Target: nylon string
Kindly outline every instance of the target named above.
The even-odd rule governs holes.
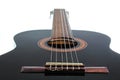
[[[64,44],[65,50],[64,48],[65,52],[65,57],[67,65],[66,63],[67,66],[66,69],[68,69],[68,55],[66,51],[66,44],[65,46],[66,43],[64,38],[63,38],[64,40]],[[62,27],[63,37],[65,36],[64,29],[63,25],[64,27],[63,23],[62,19],[63,21],[62,15],[62,11],[60,9],[61,19]]]
[[[68,30],[67,27],[68,27],[66,21],[66,14],[67,13],[63,12],[64,19],[65,29],[66,33],[67,31],[66,35],[68,36],[68,39],[67,39],[70,51],[71,62],[74,63],[73,56],[73,54],[71,50],[71,46],[69,40],[70,42]],[[74,65],[72,68],[74,69]]]
[[[76,51],[74,42],[72,43],[73,45],[73,47],[75,55],[76,62],[79,63],[80,61],[79,62],[77,51]],[[70,25],[67,19],[66,20],[66,21],[68,25],[69,27]],[[78,66],[78,69],[80,69],[80,66]],[[72,32],[69,33],[73,35]],[[71,31],[70,27],[69,28],[70,30],[68,31]],[[65,15],[65,17],[66,17],[66,16]]]

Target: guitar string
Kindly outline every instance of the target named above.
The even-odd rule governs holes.
[[[66,18],[66,13],[64,12],[63,11],[64,21],[66,33],[66,36],[68,36],[68,39],[67,39],[70,51],[70,55],[72,63],[74,63],[72,49],[71,51],[71,46],[69,40],[70,42],[69,36],[68,27],[69,27],[66,22],[67,16]],[[74,66],[72,68],[74,71]]]
[[[58,46],[57,45],[57,41],[55,41],[56,47],[55,46],[56,50],[55,57],[55,61],[56,63],[58,59],[56,58],[58,58],[57,55],[58,54],[57,51]],[[57,37],[57,33],[56,35],[57,31],[57,27],[55,23],[55,32],[56,30],[55,35],[55,40]],[[57,70],[57,65],[55,65],[55,70]],[[56,13],[55,16],[56,17],[57,13],[58,12],[54,12]],[[56,18],[55,17],[55,19],[56,22]]]
[[[76,62],[79,63],[81,61],[79,61],[77,52],[75,48],[75,43],[73,41],[72,45],[73,44],[74,53],[75,53]],[[70,25],[67,19],[66,20],[66,21],[68,25],[69,26],[70,26]],[[78,64],[78,69],[80,69],[80,66]],[[71,35],[74,35],[72,34],[74,33],[70,32]],[[71,29],[69,28],[70,30],[68,31],[71,31]]]
[[[53,55],[52,51],[53,43],[52,41],[51,52],[51,58],[50,60],[52,63],[53,59]],[[75,51],[75,47],[74,47],[75,55],[77,61],[79,64],[79,61],[76,50]],[[66,58],[66,62],[68,62],[68,58],[67,51],[65,54]],[[61,53],[61,58],[63,63],[63,53]],[[56,63],[57,61],[57,50],[56,52]],[[62,30],[60,31],[64,30],[63,27],[63,21],[62,23]],[[69,25],[68,21],[66,19],[67,24]],[[71,54],[72,61],[73,63],[73,58]],[[65,36],[64,31],[63,32],[63,36]],[[66,45],[64,44],[65,47],[65,51],[66,49]],[[62,15],[61,17],[61,22],[62,20]],[[52,34],[56,33],[54,32],[54,30]],[[74,42],[73,45],[73,46],[75,46]],[[64,38],[64,42],[65,43],[65,39]],[[51,64],[50,68],[51,70],[51,66],[52,66]],[[53,18],[55,19],[54,16]],[[56,36],[57,38],[57,33]],[[57,48],[57,43],[56,46]],[[55,29],[57,30],[57,28]],[[61,14],[61,11],[60,12]],[[66,16],[65,15],[65,17],[66,17]],[[56,25],[55,24],[55,26],[56,26]],[[56,31],[56,32],[57,32],[58,31]],[[68,32],[67,31],[67,33],[68,33]],[[70,43],[69,44],[70,46]],[[62,45],[61,44],[61,46],[62,46]],[[62,48],[61,49],[62,51]],[[67,67],[68,67],[68,66],[67,65]],[[56,66],[56,68],[57,68],[57,67]]]
[[[66,63],[66,69],[68,69],[68,55],[66,51],[66,45],[65,38],[64,40],[65,35],[63,27],[63,20],[62,22],[63,18],[62,19],[63,15],[62,17],[62,11],[60,10],[61,19],[62,27],[63,36],[64,44],[65,50],[64,48],[65,52],[65,57],[67,65]]]
[[[61,50],[60,55],[61,53],[61,61],[63,64],[64,59],[63,61],[63,51],[62,53],[63,48],[61,47],[64,45],[61,44],[60,46]],[[62,65],[61,65],[61,66],[62,71],[64,66]],[[62,32],[62,29],[59,30]],[[61,34],[62,36],[62,33]]]
[[[53,51],[52,48],[53,48],[53,40],[51,46],[50,62],[52,62],[53,61]],[[51,35],[51,39],[52,39],[52,36],[54,34],[54,29],[53,30]],[[50,64],[50,70],[52,70],[52,65]],[[52,24],[52,28],[54,28],[54,24]],[[53,20],[54,20],[54,16],[53,16]],[[54,14],[53,14],[54,15]]]

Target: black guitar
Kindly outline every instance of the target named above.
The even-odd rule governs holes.
[[[40,30],[28,31],[17,34],[14,38],[15,41],[17,46],[15,49],[8,53],[1,56],[0,57],[0,80],[120,80],[120,54],[116,53],[109,48],[110,41],[109,37],[103,34],[94,32],[87,31],[83,31],[75,30],[71,31],[70,27],[68,22],[66,13],[64,9],[56,9],[52,12],[54,13],[53,22],[53,26],[52,31],[48,30]],[[6,47],[7,49],[7,44]]]

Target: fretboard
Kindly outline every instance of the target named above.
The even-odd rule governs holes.
[[[73,38],[72,31],[71,31],[67,17],[67,15],[65,9],[55,9],[54,11],[53,22],[53,26],[51,38],[53,39],[56,38]]]

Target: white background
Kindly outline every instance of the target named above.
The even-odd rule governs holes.
[[[0,55],[12,50],[16,46],[13,39],[14,35],[20,32],[27,31],[27,30],[50,29],[52,28],[52,21],[50,18],[50,11],[54,9],[55,8],[65,8],[68,12],[69,10],[69,21],[72,29],[75,30],[87,30],[91,31],[100,32],[106,34],[110,37],[111,37],[112,41],[110,45],[111,49],[119,53],[120,53],[120,36],[119,38],[120,32],[120,28],[119,30],[120,24],[120,1],[118,0],[0,0]]]

